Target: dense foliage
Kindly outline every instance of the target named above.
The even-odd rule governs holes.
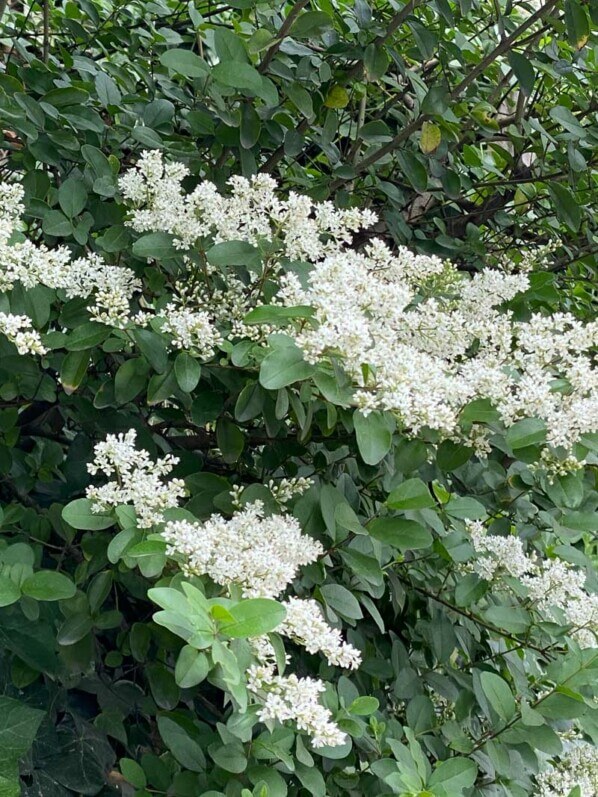
[[[380,795],[592,797],[598,788],[596,531],[597,383],[595,368],[596,181],[595,8],[581,0],[526,2],[473,0],[395,3],[337,2],[116,2],[16,3],[0,1],[2,158],[0,210],[0,796],[59,797],[100,794],[251,797]]]

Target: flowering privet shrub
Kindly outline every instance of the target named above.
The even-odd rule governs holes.
[[[0,552],[0,624],[8,710],[21,713],[22,742],[3,753],[17,795],[17,761],[39,735],[20,769],[25,794],[108,794],[118,784],[124,793],[241,797],[299,795],[595,795],[597,787],[595,682],[598,672],[598,601],[594,568],[598,410],[595,352],[598,326],[565,314],[521,313],[530,276],[520,269],[486,269],[471,277],[437,258],[391,249],[380,239],[356,248],[353,236],[376,222],[371,211],[315,203],[300,194],[281,195],[271,177],[233,178],[225,195],[153,150],[119,178],[120,201],[135,242],[107,263],[96,252],[41,245],[21,219],[19,183],[4,184],[0,193],[0,384],[5,537]]]

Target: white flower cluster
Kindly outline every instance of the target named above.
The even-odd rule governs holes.
[[[544,618],[557,623],[570,625],[574,628],[572,635],[582,647],[594,647],[598,638],[598,594],[586,591],[586,575],[573,565],[558,559],[542,559],[528,556],[525,552],[521,540],[515,536],[488,535],[485,526],[479,521],[465,521],[472,545],[477,555],[472,564],[473,570],[486,580],[497,581],[501,587],[500,578],[505,574],[518,578],[528,591],[528,595]]]
[[[322,544],[302,534],[297,519],[283,515],[265,516],[262,502],[256,502],[238,510],[229,521],[215,514],[207,522],[170,521],[165,526],[163,535],[169,545],[168,553],[183,557],[182,569],[189,574],[208,575],[221,586],[239,585],[245,597],[277,597],[297,575],[299,567],[315,561],[323,552]],[[184,483],[174,478],[165,484],[161,478],[170,473],[177,460],[170,455],[152,463],[147,452],[135,448],[136,432],[131,430],[125,434],[111,435],[95,446],[95,459],[87,468],[93,476],[99,472],[115,479],[99,487],[88,487],[87,494],[95,511],[100,512],[122,504],[133,504],[140,527],[147,528],[162,521],[164,509],[176,506],[184,491]],[[310,733],[314,747],[343,744],[346,737],[332,720],[330,711],[319,702],[319,695],[325,688],[321,681],[294,675],[284,676],[278,673],[273,647],[266,635],[250,640],[259,663],[248,670],[248,686],[262,704],[258,716],[263,720],[294,721],[299,729]],[[275,631],[291,638],[312,653],[322,652],[331,664],[351,669],[358,668],[362,656],[355,647],[343,641],[339,631],[328,626],[316,601],[291,598],[285,602],[286,618]],[[282,497],[306,488],[310,482],[297,478],[280,485]],[[238,504],[241,489],[233,490],[233,500]]]
[[[586,580],[585,574],[571,564],[560,560],[544,560],[535,573],[520,579],[527,588],[530,598],[537,602],[538,610],[545,613],[546,617],[558,623],[566,622],[574,627],[573,636],[582,647],[595,647],[598,639],[598,594],[589,594],[585,588]]]
[[[120,328],[128,321],[130,299],[134,293],[141,290],[141,284],[130,269],[105,264],[97,254],[91,254],[73,261],[68,247],[60,246],[50,250],[43,245],[38,245],[29,240],[14,241],[19,218],[23,211],[22,200],[24,192],[20,184],[0,184],[0,291],[8,291],[18,282],[26,289],[40,285],[65,291],[66,298],[80,297],[85,298],[93,297],[93,303],[90,308],[93,319]]]
[[[311,487],[312,483],[311,479],[303,477],[295,477],[293,478],[283,478],[278,481],[270,480],[267,485],[273,496],[276,501],[281,504],[287,504],[293,497],[301,495]]]
[[[171,335],[173,339],[172,343],[175,348],[187,350],[201,359],[207,360],[213,356],[215,348],[221,343],[222,339],[209,314],[201,310],[191,310],[185,307],[178,306],[170,302],[158,317],[163,318],[162,331]]]
[[[593,364],[593,352],[598,342],[598,321],[584,325],[570,315],[534,316],[528,323],[515,323],[511,315],[496,308],[528,287],[528,276],[488,269],[459,282],[456,269],[432,257],[416,256],[401,247],[394,255],[381,241],[373,241],[362,253],[341,249],[314,265],[306,287],[293,272],[282,276],[279,298],[285,305],[308,305],[315,309],[317,325],[303,328],[299,333],[289,330],[312,363],[331,355],[338,356],[358,387],[356,399],[365,411],[377,408],[393,411],[411,434],[426,426],[440,431],[446,437],[459,437],[458,420],[462,406],[477,398],[490,398],[507,426],[524,417],[540,417],[546,422],[549,444],[569,449],[585,433],[598,429],[598,373]],[[433,277],[451,287],[444,297],[420,298],[427,280]],[[487,443],[475,431],[469,442],[483,451]],[[437,277],[447,269],[454,269],[455,279]]]
[[[541,454],[539,461],[528,465],[530,471],[535,473],[540,472],[545,473],[549,482],[553,483],[558,477],[567,475],[583,468],[588,462],[584,459],[579,459],[572,455],[561,457],[557,457],[554,452],[547,448],[543,448]]]
[[[257,501],[236,512],[230,520],[214,514],[206,523],[182,521],[173,521],[166,524],[163,534],[169,545],[168,553],[181,555],[183,559],[182,569],[188,574],[201,575],[208,574],[216,583],[226,586],[236,584],[241,586],[244,597],[277,597],[295,577],[299,567],[314,562],[323,551],[320,543],[301,533],[301,529],[296,519],[285,515],[273,515],[265,518],[262,502]]]
[[[294,722],[299,730],[306,731],[310,736],[314,748],[342,745],[346,740],[346,735],[332,719],[332,713],[320,703],[320,694],[325,691],[325,684],[320,680],[307,677],[301,678],[294,674],[288,676],[276,674],[274,664],[267,663],[251,666],[248,671],[248,688],[259,697],[262,707],[257,713],[261,721]]]
[[[551,257],[563,243],[558,239],[552,239],[543,245],[532,247],[527,242],[520,240],[513,241],[505,235],[495,240],[495,245],[510,246],[515,248],[514,253],[512,248],[508,254],[502,253],[496,259],[496,266],[508,272],[528,272],[546,269],[551,263]]]
[[[520,578],[536,569],[535,562],[526,554],[521,540],[516,536],[512,535],[506,536],[488,535],[486,527],[479,521],[465,520],[466,525],[471,543],[477,555],[472,565],[474,571],[483,578],[490,581],[505,573],[516,578]]]
[[[224,197],[211,182],[203,181],[188,195],[182,189],[182,181],[190,173],[182,163],[166,163],[158,150],[143,152],[136,166],[120,178],[120,187],[124,197],[135,207],[129,224],[138,232],[163,231],[173,235],[181,248],[190,248],[207,237],[216,243],[233,240],[242,240],[257,246],[262,240],[280,240],[283,255],[292,260],[319,259],[342,243],[351,243],[354,232],[375,222],[376,216],[368,210],[349,209],[338,211],[330,201],[315,205],[309,198],[292,192],[285,201],[278,196],[276,183],[269,175],[259,174],[248,180],[237,175],[229,179],[230,195]]]
[[[148,528],[163,521],[164,509],[176,507],[185,490],[184,482],[179,479],[171,479],[166,483],[162,479],[171,472],[178,459],[169,454],[153,463],[146,450],[135,448],[136,430],[130,430],[126,434],[108,435],[105,441],[97,444],[94,449],[95,455],[94,461],[88,465],[88,471],[93,475],[101,472],[107,476],[115,475],[116,479],[98,487],[92,486],[87,488],[87,496],[92,502],[94,511],[103,512],[120,505],[132,504],[135,510],[140,528]]]
[[[47,350],[42,344],[39,334],[32,327],[31,320],[26,316],[0,312],[0,333],[5,335],[16,347],[20,355],[31,354],[41,355],[45,354]]]
[[[201,182],[189,195],[182,189],[182,180],[190,174],[184,164],[164,162],[161,152],[143,152],[136,167],[120,177],[120,187],[125,198],[133,207],[129,223],[137,232],[160,231],[171,234],[179,248],[188,274],[174,285],[173,297],[178,304],[157,312],[156,317],[164,320],[163,329],[173,335],[174,345],[197,352],[203,358],[209,357],[220,342],[219,325],[230,329],[230,335],[259,339],[265,330],[243,324],[243,318],[252,307],[261,303],[262,271],[249,269],[247,278],[243,279],[231,269],[224,280],[218,269],[206,262],[200,267],[183,251],[230,241],[241,241],[257,246],[264,242],[276,241],[275,255],[266,257],[263,270],[271,279],[279,273],[282,259],[297,260],[317,260],[342,245],[351,243],[354,232],[376,221],[373,213],[356,209],[339,211],[330,203],[315,204],[307,197],[292,192],[285,201],[278,195],[276,182],[267,175],[256,175],[250,180],[235,175],[229,180],[230,194],[224,197],[211,182]],[[147,323],[152,314],[146,313],[143,323]]]
[[[546,422],[550,446],[568,451],[583,434],[598,429],[598,379],[591,356],[598,340],[598,323],[582,325],[570,315],[538,316],[519,324],[499,306],[530,286],[526,274],[488,268],[469,279],[436,257],[418,256],[401,247],[395,254],[377,238],[362,253],[350,249],[354,233],[377,220],[369,211],[335,209],[331,203],[316,204],[292,192],[286,200],[279,197],[271,177],[231,178],[229,195],[223,197],[212,183],[203,182],[187,195],[181,185],[189,171],[181,163],[165,163],[160,152],[143,153],[136,169],[121,177],[122,194],[134,205],[130,223],[137,231],[160,230],[171,233],[183,249],[240,239],[256,246],[268,242],[263,269],[270,279],[279,276],[280,291],[273,301],[287,305],[307,305],[314,308],[317,325],[289,331],[311,361],[337,355],[357,385],[356,402],[365,410],[380,408],[394,412],[407,430],[415,434],[422,427],[432,427],[447,437],[459,438],[458,417],[463,406],[475,398],[490,398],[507,426],[524,417],[540,417]],[[248,328],[242,322],[243,313],[260,301],[261,274],[250,269],[247,283],[228,273],[225,285],[207,286],[217,272],[206,264],[204,278],[191,293],[185,284],[178,331],[171,330],[181,347],[211,352],[219,339],[213,321],[228,323],[232,335],[259,337],[259,327]],[[306,281],[291,270],[280,276],[284,259],[307,261],[312,267]],[[490,450],[486,433],[474,424],[467,439],[481,454]],[[197,339],[186,331],[198,323]]]
[[[575,788],[579,788],[580,797],[596,797],[598,793],[598,749],[593,745],[586,742],[578,742],[554,764],[539,774],[536,779],[539,790],[538,797],[569,797]]]
[[[278,673],[275,652],[268,636],[261,636],[249,640],[258,664],[251,665],[248,670],[248,689],[253,692],[262,705],[257,715],[262,721],[295,722],[300,730],[305,730],[312,738],[312,744],[316,748],[326,745],[337,746],[345,743],[346,735],[332,719],[332,713],[319,703],[319,695],[326,690],[324,683],[320,679],[300,678],[294,674],[287,676]],[[331,663],[350,668],[356,668],[362,660],[359,652],[350,645],[343,644],[338,633],[334,632],[325,625],[315,601],[303,601],[292,598],[284,604],[287,610],[286,620],[275,631],[291,637],[300,644],[305,645],[309,652],[323,651]],[[305,633],[317,635],[318,641],[308,643],[304,637]],[[296,609],[296,604],[315,604],[307,609]],[[289,664],[289,656],[285,655],[285,663]]]
[[[353,646],[343,641],[339,630],[331,627],[325,621],[319,604],[314,600],[306,600],[292,597],[283,603],[286,609],[286,616],[283,622],[275,631],[292,639],[304,647],[310,653],[322,652],[330,664],[349,669],[357,669],[361,662],[361,653]]]

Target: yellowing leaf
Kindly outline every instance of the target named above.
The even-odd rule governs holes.
[[[420,149],[425,154],[431,154],[437,149],[441,142],[441,130],[436,124],[427,121],[422,124],[422,131],[420,141]]]
[[[325,106],[331,108],[342,108],[346,107],[349,101],[349,96],[346,90],[342,86],[336,85],[331,87],[330,91],[329,91],[325,101]]]

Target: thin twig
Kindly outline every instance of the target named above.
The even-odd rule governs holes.
[[[43,0],[43,61],[47,64],[49,60],[50,42],[50,0]]]
[[[556,6],[559,0],[550,0],[517,28],[511,35],[504,39],[464,77],[451,92],[449,96],[453,101],[459,98],[480,75],[499,57],[510,49],[522,33],[548,13]],[[431,118],[430,114],[422,113],[413,119],[389,142],[372,153],[355,165],[354,170],[357,174],[361,173],[386,155],[394,151],[426,122]],[[329,190],[333,192],[353,177],[348,178],[337,178],[330,183]]]
[[[267,69],[271,61],[278,51],[281,45],[298,15],[304,7],[308,4],[309,0],[298,0],[293,7],[285,19],[277,34],[276,40],[267,51],[258,67],[258,71],[262,73]]]

